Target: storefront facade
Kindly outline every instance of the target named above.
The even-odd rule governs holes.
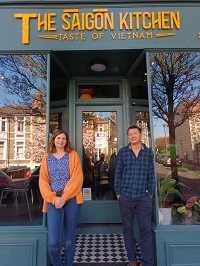
[[[79,224],[84,225],[76,230],[80,233],[108,233],[106,227],[91,228],[90,224],[121,224],[117,201],[113,192],[113,181],[111,172],[112,160],[120,148],[127,144],[126,130],[131,125],[139,125],[143,132],[143,142],[155,152],[156,179],[158,185],[153,202],[152,227],[156,266],[200,265],[200,203],[199,177],[200,165],[200,91],[199,87],[200,73],[200,30],[198,25],[200,8],[200,1],[183,2],[146,1],[142,3],[135,1],[127,1],[122,3],[118,1],[60,1],[55,3],[50,1],[0,1],[1,34],[0,51],[1,94],[0,111],[0,168],[5,172],[11,171],[14,183],[15,169],[23,168],[26,173],[39,165],[52,133],[56,130],[62,128],[68,132],[73,146],[78,152],[83,162],[84,180],[83,190],[85,199],[79,219]],[[40,200],[32,198],[27,214],[20,215],[20,199],[15,197],[18,207],[11,205],[12,195],[8,201],[7,196],[1,198],[0,209],[0,252],[2,265],[35,265],[39,266],[48,265],[46,246],[46,216],[41,213]],[[100,186],[96,184],[95,163],[103,152],[107,161],[109,175],[102,178]],[[160,207],[170,209],[170,218],[166,220]],[[163,188],[167,178],[175,182],[172,187]]]

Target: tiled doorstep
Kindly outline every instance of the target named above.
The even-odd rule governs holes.
[[[74,264],[75,265],[81,264],[81,266],[85,266],[87,265],[92,266],[93,264],[104,265],[113,265],[115,264],[119,266],[122,265],[122,266],[127,265],[128,260],[127,259],[124,243],[123,236],[122,234],[78,234],[76,237],[76,251],[75,255]],[[137,244],[137,258],[139,263],[141,260],[140,249]],[[64,248],[62,251],[63,260],[64,258]]]

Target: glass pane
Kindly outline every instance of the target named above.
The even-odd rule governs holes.
[[[83,161],[84,183],[84,188],[90,188],[91,190],[92,199],[104,199],[111,200],[116,199],[114,193],[113,187],[114,177],[115,160],[117,148],[117,137],[116,116],[116,112],[82,112],[83,130],[82,134],[83,138]]]
[[[177,53],[154,53],[150,54],[151,89],[153,100],[152,104],[153,108],[156,163],[158,190],[159,216],[159,222],[162,224],[200,224],[200,155],[199,151],[200,143],[200,88],[199,84],[200,80],[200,53],[183,53],[185,52]],[[165,215],[164,210],[168,211],[170,215]]]
[[[62,129],[62,113],[52,113],[54,114],[50,114],[50,133],[52,134],[56,131]]]
[[[108,85],[110,84],[100,85],[95,85],[89,84],[91,85],[79,85],[78,92],[78,97],[81,99],[101,98],[119,98],[120,96],[119,90],[119,86],[118,84]]]
[[[21,224],[42,224],[42,201],[38,186],[38,181],[39,173],[35,174],[34,170],[39,166],[42,158],[46,150],[46,100],[47,60],[46,55],[0,55],[0,73],[1,77],[0,82],[1,93],[0,104],[0,137],[1,141],[0,146],[0,224],[12,225]]]

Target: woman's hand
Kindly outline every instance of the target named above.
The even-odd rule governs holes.
[[[61,197],[57,197],[55,203],[55,208],[59,209],[63,207],[65,203],[65,200]]]

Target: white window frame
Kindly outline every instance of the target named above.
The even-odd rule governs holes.
[[[15,159],[19,160],[23,160],[25,156],[25,146],[24,141],[16,141],[15,146],[15,152],[16,150],[15,155]],[[18,151],[18,149],[19,149],[22,148],[22,152]],[[22,157],[19,157],[20,154],[22,154]]]
[[[5,141],[0,141],[0,160],[4,159],[5,157]],[[2,149],[2,153],[1,151]],[[2,158],[1,156],[2,154]]]
[[[0,132],[6,132],[6,117],[1,117],[0,120]],[[3,129],[4,129],[4,130],[3,131]]]
[[[18,134],[20,131],[20,133],[24,133],[25,127],[25,122],[24,117],[17,117],[16,120],[17,120],[16,123],[16,130]]]

